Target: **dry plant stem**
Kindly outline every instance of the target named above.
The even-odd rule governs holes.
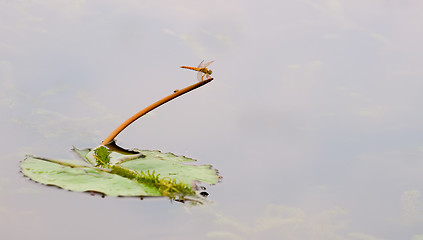
[[[175,98],[195,89],[204,85],[208,83],[214,79],[212,77],[211,79],[205,80],[191,85],[183,89],[176,91],[172,94],[154,103],[140,111],[124,122],[115,129],[101,144],[103,146],[109,143],[114,140],[116,136],[128,126],[142,116],[154,109],[171,100],[175,99]]]

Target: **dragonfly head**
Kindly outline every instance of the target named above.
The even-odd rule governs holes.
[[[212,74],[212,70],[208,70],[207,73],[207,74],[211,75]]]

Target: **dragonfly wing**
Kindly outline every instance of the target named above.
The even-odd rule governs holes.
[[[203,81],[203,77],[204,73],[200,71],[198,71],[197,76],[197,78],[200,82]]]
[[[198,68],[200,68],[205,67],[203,65],[204,61],[203,59],[198,66]]]
[[[210,62],[203,64],[202,68],[203,67],[204,68],[208,66],[209,65],[215,61],[210,61]],[[204,61],[203,59],[203,61],[202,64]]]

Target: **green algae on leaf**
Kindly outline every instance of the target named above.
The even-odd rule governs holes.
[[[96,167],[108,167],[110,162],[110,151],[106,148],[103,146],[100,147],[94,150],[94,156],[96,160]]]

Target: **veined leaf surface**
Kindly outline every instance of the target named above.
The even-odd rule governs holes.
[[[57,186],[68,190],[80,192],[97,192],[112,196],[166,196],[174,198],[174,195],[169,195],[168,189],[174,191],[179,198],[184,197],[181,190],[179,193],[178,186],[182,189],[190,189],[196,190],[196,185],[200,183],[215,184],[219,182],[219,176],[217,170],[210,165],[191,165],[196,160],[182,156],[178,156],[171,153],[163,153],[159,151],[141,150],[123,151],[113,148],[109,148],[110,168],[100,167],[96,167],[96,158],[95,151],[91,149],[85,149],[81,150],[74,148],[73,150],[79,155],[81,159],[75,160],[59,160],[40,158],[33,156],[28,156],[22,161],[21,165],[22,173],[33,180],[43,184]],[[131,174],[128,176],[112,169],[122,169]],[[147,176],[156,179],[154,184],[148,181],[144,181]],[[196,198],[201,196],[195,195]]]

